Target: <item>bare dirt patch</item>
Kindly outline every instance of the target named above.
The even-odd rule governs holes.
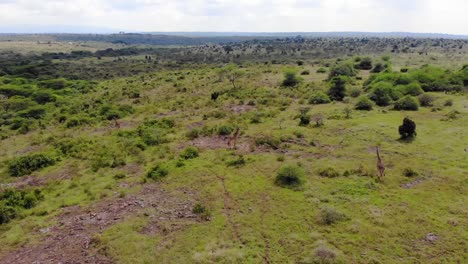
[[[39,244],[25,245],[1,258],[1,263],[113,263],[113,260],[98,250],[98,247],[94,246],[96,236],[111,226],[130,216],[134,216],[149,208],[153,211],[152,222],[166,225],[173,219],[195,219],[191,210],[193,203],[190,195],[184,194],[171,195],[155,185],[146,185],[140,193],[123,198],[102,200],[86,208],[75,206],[64,208],[62,213],[58,216],[56,225],[43,230],[36,230],[38,234],[46,234]]]
[[[256,107],[252,105],[232,105],[234,106],[230,106],[229,109],[231,111],[238,114],[241,113],[247,112],[256,109]]]

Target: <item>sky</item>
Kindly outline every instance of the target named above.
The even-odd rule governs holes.
[[[459,34],[468,35],[468,0],[135,0],[131,1],[119,0],[0,0],[0,32],[7,33],[23,31],[40,32],[63,32],[67,31],[80,32],[113,32],[117,31],[136,32],[191,31],[218,32],[319,32],[342,31],[379,32],[414,32]]]

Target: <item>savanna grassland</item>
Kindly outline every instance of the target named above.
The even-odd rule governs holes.
[[[226,44],[208,44],[189,46],[155,46],[131,37],[132,43],[103,39],[79,42],[66,36],[16,36],[8,40],[3,35],[0,51],[0,263],[254,263],[466,263],[468,259],[467,245],[468,107],[468,40],[393,38],[295,38],[248,40]],[[385,175],[380,178],[377,168],[377,147],[385,167]]]

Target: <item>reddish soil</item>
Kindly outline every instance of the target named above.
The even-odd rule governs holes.
[[[123,198],[102,200],[85,209],[75,206],[64,208],[62,213],[57,217],[57,224],[46,229],[36,231],[38,235],[46,233],[45,237],[37,244],[27,244],[1,258],[0,263],[114,263],[112,259],[105,255],[105,250],[98,250],[99,242],[98,235],[111,226],[130,216],[141,215],[143,210],[151,212],[151,221],[153,226],[166,225],[175,219],[183,219],[193,223],[198,220],[191,211],[193,204],[191,195],[186,192],[175,195],[169,194],[155,185],[146,185],[140,193]]]

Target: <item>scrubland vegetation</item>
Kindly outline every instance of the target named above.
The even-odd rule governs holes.
[[[467,41],[435,39],[324,38],[289,38],[252,40],[227,44],[207,44],[189,47],[116,46],[101,41],[98,47],[109,45],[114,49],[76,49],[71,52],[13,52],[2,45],[0,67],[0,254],[2,263],[25,263],[61,260],[65,262],[170,263],[461,263],[467,262],[468,216],[466,202],[468,163],[468,68]],[[385,176],[379,178],[376,151],[379,146]]]

